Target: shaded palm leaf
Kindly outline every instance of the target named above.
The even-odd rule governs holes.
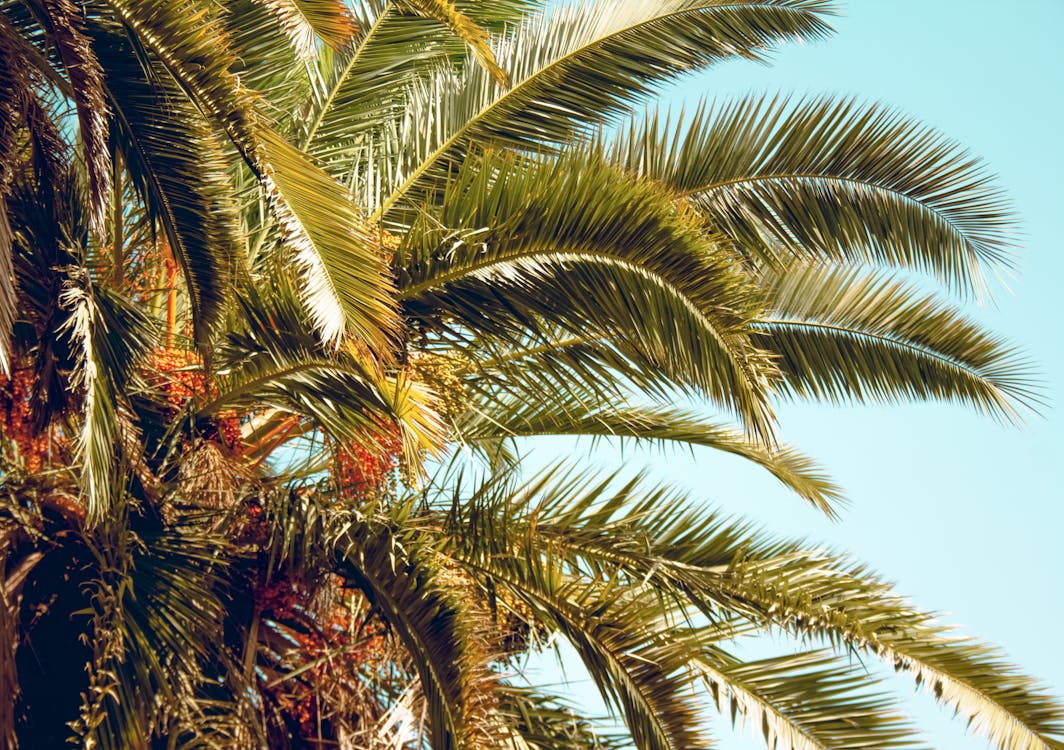
[[[104,84],[104,72],[87,33],[84,12],[71,0],[41,0],[51,35],[70,82],[72,95],[76,109],[87,177],[89,199],[88,210],[89,227],[98,237],[103,235],[105,217],[110,198],[111,159],[108,144],[108,115]]]
[[[228,305],[242,253],[241,219],[232,196],[234,188],[228,173],[231,165],[216,134],[167,77],[146,74],[124,36],[103,25],[92,27],[95,46],[107,64],[106,90],[114,111],[114,129],[131,180],[151,216],[159,225],[173,256],[184,273],[197,340],[205,343],[221,320]],[[170,117],[159,117],[159,111],[169,111]]]

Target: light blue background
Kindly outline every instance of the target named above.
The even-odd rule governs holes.
[[[1018,430],[947,404],[878,408],[783,407],[780,413],[783,435],[823,462],[847,490],[853,504],[837,525],[827,522],[754,468],[708,453],[656,452],[648,459],[656,475],[669,477],[716,506],[758,521],[776,533],[806,537],[851,551],[892,580],[921,607],[943,612],[966,633],[998,644],[1022,669],[1048,682],[1058,696],[1064,694],[1064,646],[1059,635],[1064,624],[1061,577],[1064,572],[1064,498],[1059,473],[1064,466],[1064,339],[1057,322],[1064,285],[1061,227],[1064,150],[1060,134],[1064,77],[1060,35],[1064,28],[1064,0],[848,0],[836,21],[837,35],[819,44],[782,49],[770,68],[742,62],[724,65],[678,86],[668,98],[685,101],[750,91],[851,94],[892,104],[956,138],[988,162],[1015,203],[1026,225],[1016,277],[997,288],[993,308],[973,311],[981,320],[1020,343],[1038,364],[1048,407]],[[962,720],[952,721],[923,694],[910,705],[935,747],[962,750],[987,747],[984,740],[965,736]],[[741,737],[720,720],[713,727],[723,750],[764,747],[749,731]],[[593,713],[599,706],[574,672],[573,690]],[[563,445],[538,443],[535,458],[543,458]],[[911,695],[911,684],[895,680],[890,684]],[[608,451],[596,450],[596,461],[608,466]]]

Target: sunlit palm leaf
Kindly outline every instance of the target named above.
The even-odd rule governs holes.
[[[381,210],[382,214],[402,200],[417,206],[426,191],[437,189],[449,170],[477,143],[491,142],[528,148],[562,145],[590,124],[606,121],[649,93],[652,85],[728,57],[762,57],[768,47],[786,40],[819,38],[829,30],[824,18],[833,6],[821,0],[741,0],[737,2],[686,0],[599,0],[595,2],[558,6],[518,26],[511,37],[499,43],[495,55],[514,83],[506,92],[498,92],[487,72],[469,65],[460,75],[445,71],[411,98],[403,142],[408,151],[401,173],[403,180]]]
[[[874,653],[901,671],[907,672],[942,704],[953,709],[968,721],[969,730],[983,736],[998,747],[1022,750],[1058,750],[1064,746],[1064,709],[1038,682],[1022,674],[991,647],[957,635],[899,597],[888,584],[845,559],[788,545],[751,555],[747,551],[719,581],[723,601],[765,621],[804,636],[817,635],[836,643]]]
[[[658,180],[691,199],[713,227],[727,233],[747,255],[773,263],[790,256],[871,262],[925,271],[963,291],[983,290],[986,270],[1008,262],[1017,220],[981,162],[939,133],[884,105],[862,105],[851,99],[816,98],[794,101],[755,96],[700,106],[693,116],[675,118],[655,112],[636,120],[615,144],[616,162],[637,173]]]
[[[860,665],[844,661],[830,652],[808,652],[748,662],[739,660],[717,647],[710,647],[701,664],[717,709],[723,715],[731,715],[733,723],[741,723],[763,738],[767,747],[777,750],[857,750],[861,748],[926,748],[917,739],[917,731],[886,694],[871,692],[881,684]]]
[[[734,411],[752,431],[763,436],[772,431],[764,387],[774,368],[748,338],[749,322],[757,317],[758,297],[727,248],[705,238],[690,216],[676,210],[668,197],[647,184],[629,180],[588,156],[530,160],[488,153],[483,162],[469,160],[447,192],[440,213],[415,226],[400,251],[400,295],[409,316],[429,330],[450,326],[488,333],[517,342],[535,332],[540,321],[576,336],[603,336],[648,367]]]
[[[69,336],[76,361],[74,384],[83,394],[82,416],[76,447],[86,511],[86,522],[91,526],[102,522],[122,495],[128,464],[139,457],[125,456],[125,467],[120,462],[122,451],[121,431],[131,429],[128,415],[122,413],[122,396],[134,365],[153,343],[152,329],[145,315],[118,296],[92,286],[86,277],[72,279],[63,292],[59,303],[69,312],[65,332]]]
[[[640,440],[673,441],[719,450],[742,457],[763,467],[789,488],[831,517],[835,517],[842,491],[828,479],[819,465],[790,446],[782,445],[771,449],[752,441],[735,429],[710,422],[693,411],[667,407],[646,407],[623,405],[595,407],[576,400],[565,400],[549,393],[542,396],[530,393],[500,402],[490,401],[472,406],[467,420],[459,425],[459,434],[466,440],[563,435],[632,438]]]
[[[348,334],[384,360],[391,358],[389,338],[397,327],[385,266],[376,244],[340,185],[274,131],[261,113],[259,98],[230,71],[237,61],[234,52],[225,45],[225,34],[211,14],[192,0],[174,3],[157,0],[108,0],[119,17],[159,60],[198,106],[221,124],[259,179],[291,251],[303,270],[303,293],[314,324],[328,341],[337,343]]]
[[[419,15],[439,21],[445,25],[468,46],[477,63],[502,87],[509,86],[509,75],[499,64],[491,47],[487,31],[480,26],[460,9],[454,0],[402,0],[404,4]]]
[[[996,416],[1018,421],[1021,410],[1038,404],[1038,388],[1030,366],[1016,349],[982,328],[939,297],[922,291],[912,284],[889,276],[855,269],[835,269],[791,263],[778,271],[767,271],[763,276],[770,307],[766,319],[755,326],[767,334],[763,345],[780,354],[784,390],[792,395],[833,401],[895,401],[915,398],[956,400]]]
[[[358,31],[352,15],[346,4],[341,0],[256,0],[270,8],[300,54],[306,58],[312,57],[316,51],[317,42],[319,38],[330,46],[336,49],[344,47],[353,40]]]

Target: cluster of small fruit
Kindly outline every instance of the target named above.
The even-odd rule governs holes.
[[[325,611],[312,614],[308,602],[309,592],[294,582],[282,580],[263,587],[257,598],[257,604],[273,626],[283,631],[284,638],[294,645],[284,666],[289,670],[303,669],[298,676],[264,689],[275,704],[298,724],[303,738],[314,738],[333,709],[323,697],[350,693],[350,683],[359,680],[368,665],[381,663],[386,657],[384,632],[381,625],[369,617],[366,606],[352,606],[339,601]]]
[[[400,457],[402,449],[399,437],[395,436],[373,449],[357,443],[349,443],[337,449],[333,466],[334,477],[338,487],[343,492],[363,496],[385,490],[400,464]]]
[[[148,361],[149,377],[162,393],[168,404],[175,408],[183,406],[192,399],[204,399],[217,395],[217,387],[208,381],[200,357],[194,352],[178,348],[171,347],[159,349],[152,353]],[[243,448],[242,425],[240,417],[231,413],[223,413],[214,419],[208,427],[208,439],[215,438],[232,453],[241,453]]]
[[[172,406],[179,407],[195,397],[203,397],[206,393],[206,378],[201,360],[196,353],[179,348],[169,347],[156,350],[149,356],[148,367],[150,376]]]
[[[30,368],[22,368],[14,371],[10,377],[0,372],[0,427],[5,438],[12,441],[16,447],[24,469],[30,473],[38,471],[48,459],[50,442],[47,432],[38,430],[33,420],[31,399],[34,374]]]

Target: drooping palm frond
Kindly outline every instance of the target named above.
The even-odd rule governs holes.
[[[172,3],[155,0],[108,0],[118,17],[160,62],[196,105],[222,126],[260,182],[291,251],[303,269],[303,295],[314,324],[330,342],[337,343],[349,335],[385,361],[392,356],[390,338],[397,328],[387,275],[376,244],[340,185],[284,140],[265,119],[258,96],[241,84],[238,76],[230,72],[237,60],[217,20],[194,0]]]
[[[417,14],[441,22],[469,47],[470,52],[477,62],[499,86],[504,88],[510,85],[509,75],[499,64],[491,47],[488,32],[462,11],[454,0],[402,0],[403,3]]]
[[[915,285],[890,276],[856,269],[834,268],[791,263],[782,268],[766,270],[762,277],[770,308],[765,319],[754,326],[766,334],[761,345],[781,355],[782,390],[789,395],[832,401],[896,401],[915,398],[955,400],[990,414],[1016,422],[1022,411],[1038,404],[1038,384],[1022,354],[999,337],[989,333],[940,297],[920,290]]]
[[[714,423],[692,410],[659,406],[607,405],[599,407],[575,400],[564,400],[549,392],[543,395],[528,393],[501,401],[472,402],[466,419],[459,423],[458,434],[465,441],[561,435],[630,438],[638,440],[670,441],[719,450],[742,457],[763,467],[786,486],[830,517],[837,517],[837,507],[842,499],[841,491],[815,462],[789,445],[780,445],[770,448],[751,440],[740,431],[728,426]]]
[[[1064,746],[1064,709],[1039,683],[1016,670],[996,649],[959,635],[936,622],[933,615],[915,609],[882,580],[843,557],[803,549],[797,545],[781,545],[771,550],[737,556],[727,572],[718,579],[721,601],[769,625],[774,625],[799,635],[824,637],[838,646],[870,652],[910,675],[942,704],[966,719],[970,731],[983,736],[997,746],[1027,750],[1058,750]]]
[[[4,112],[4,125],[0,130],[0,373],[10,374],[11,337],[16,317],[17,294],[14,282],[13,239],[7,204],[21,147],[18,124],[20,119],[29,127],[28,104],[35,99],[30,74],[31,67],[26,59],[26,45],[6,18],[0,15],[0,111]]]
[[[925,748],[915,728],[900,711],[889,696],[871,692],[880,682],[871,675],[829,652],[808,652],[744,662],[718,647],[710,647],[699,663],[719,714],[731,716],[733,724],[742,724],[761,736],[767,747],[779,750],[856,750],[860,748]]]
[[[744,253],[773,265],[792,256],[876,263],[926,272],[964,292],[984,290],[986,270],[1008,263],[1017,219],[984,166],[957,143],[885,105],[862,105],[851,99],[826,97],[797,100],[753,96],[701,105],[692,116],[675,118],[655,111],[634,120],[614,143],[615,162],[634,172],[659,181],[689,198],[712,227],[729,235]]]
[[[412,657],[426,702],[432,747],[447,750],[480,747],[492,742],[494,702],[491,683],[496,679],[488,669],[489,661],[496,656],[479,643],[463,599],[469,594],[442,575],[431,546],[411,535],[405,518],[412,508],[391,508],[389,524],[347,524],[345,530],[335,541],[340,573],[358,587],[396,633]]]
[[[500,691],[501,711],[510,716],[509,722],[520,740],[513,743],[518,747],[533,750],[619,750],[629,744],[627,738],[588,717],[580,715],[574,708],[546,693],[532,688],[505,686]]]
[[[1059,750],[1064,736],[1064,708],[1036,682],[1005,662],[993,648],[956,636],[894,593],[890,586],[846,558],[809,548],[803,544],[770,540],[706,511],[692,509],[683,495],[660,488],[641,489],[638,479],[618,487],[610,478],[598,480],[551,470],[518,487],[493,481],[464,498],[450,501],[455,558],[481,568],[483,575],[516,587],[523,580],[505,566],[543,566],[555,579],[536,580],[536,586],[556,591],[565,576],[582,575],[593,581],[609,580],[611,599],[622,598],[629,589],[650,586],[667,605],[706,617],[721,638],[738,626],[737,617],[762,630],[782,629],[801,637],[821,637],[840,649],[852,648],[877,655],[932,691],[939,700],[968,719],[970,728],[998,746],[1029,750]],[[886,715],[871,728],[888,733],[883,742],[896,741],[898,724]],[[487,570],[486,544],[500,560]]]
[[[70,82],[79,124],[79,133],[84,156],[88,188],[88,225],[97,236],[103,235],[105,217],[110,198],[111,159],[108,144],[108,115],[104,84],[104,72],[87,33],[84,12],[71,0],[41,0],[49,32]]]
[[[517,344],[535,334],[542,321],[576,336],[603,336],[628,357],[731,410],[755,433],[764,436],[772,431],[764,387],[774,368],[747,336],[749,322],[757,316],[758,297],[727,248],[705,238],[691,219],[649,184],[624,179],[621,174],[588,156],[530,159],[491,152],[479,160],[468,160],[444,197],[439,213],[416,224],[398,253],[400,296],[409,320],[428,331],[449,331],[456,336],[462,328]],[[586,301],[579,308],[570,304],[573,298]]]
[[[198,409],[201,416],[256,407],[264,403],[295,417],[304,417],[337,441],[373,447],[387,442],[397,433],[402,440],[410,467],[416,469],[425,455],[437,452],[443,443],[443,427],[434,408],[434,396],[401,372],[391,375],[383,374],[356,352],[336,352],[328,350],[321,339],[305,326],[294,291],[280,278],[273,290],[260,292],[250,288],[238,300],[247,327],[232,331],[218,346],[215,356],[218,392]]]
[[[197,341],[205,343],[219,324],[231,300],[233,286],[243,257],[242,223],[229,174],[231,164],[216,133],[168,77],[147,73],[136,58],[136,52],[119,29],[96,23],[91,29],[95,48],[106,63],[106,87],[115,117],[113,128],[121,158],[151,220],[157,222],[170,253],[184,274]],[[168,111],[171,116],[160,118],[159,111]]]
[[[122,439],[121,432],[132,429],[122,401],[133,367],[153,343],[154,333],[147,317],[121,297],[95,286],[84,276],[75,276],[69,281],[60,298],[60,305],[67,310],[69,315],[62,331],[70,337],[76,367],[71,384],[83,394],[82,414],[77,443],[77,460],[80,464],[81,483],[86,513],[86,523],[91,527],[103,521],[124,492],[124,483],[129,464],[138,460],[135,456],[123,456],[123,447],[128,441]]]
[[[90,594],[94,651],[81,718],[73,725],[73,733],[83,742],[103,750],[147,750],[151,745],[153,735],[173,731],[178,737],[195,704],[191,697],[200,686],[202,665],[217,657],[222,644],[218,638],[225,609],[224,561],[218,554],[225,542],[216,536],[186,529],[135,533],[116,515],[85,539],[97,565],[91,577],[82,583]],[[162,712],[165,706],[185,705],[186,717],[168,716]]]
[[[316,51],[318,38],[335,49],[343,48],[353,40],[358,30],[350,10],[342,0],[256,0],[271,10],[299,53],[306,58],[312,57]]]
[[[507,91],[497,92],[487,72],[469,65],[460,74],[444,70],[411,95],[402,141],[406,153],[398,175],[403,179],[379,211],[382,216],[400,201],[417,206],[427,191],[437,189],[448,173],[478,142],[537,149],[564,145],[574,134],[627,110],[631,103],[648,94],[652,85],[728,57],[762,57],[767,47],[787,40],[819,38],[829,30],[825,17],[833,6],[821,0],[742,0],[738,2],[715,2],[703,0],[602,0],[590,3],[561,5],[516,27],[511,38],[498,42],[497,58],[514,83]]]

